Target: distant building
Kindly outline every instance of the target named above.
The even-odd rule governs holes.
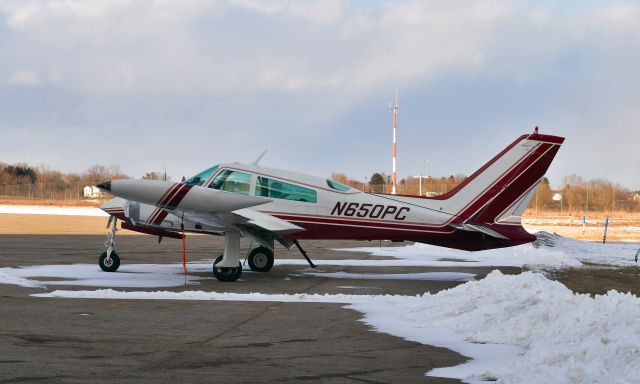
[[[637,193],[632,194],[630,198],[630,200],[631,200],[635,202],[640,202],[640,193],[636,192]]]
[[[83,189],[83,196],[86,198],[97,198],[102,197],[102,191],[95,186],[85,186]]]

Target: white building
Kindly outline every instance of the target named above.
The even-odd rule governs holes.
[[[85,186],[83,190],[83,196],[86,198],[97,198],[102,197],[102,191],[100,190],[95,186]]]

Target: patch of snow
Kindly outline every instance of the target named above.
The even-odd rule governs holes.
[[[90,207],[70,207],[50,206],[6,205],[0,205],[0,214],[26,214],[49,215],[60,215],[83,216],[92,216],[107,217],[108,214],[98,208]]]
[[[472,358],[470,362],[454,367],[434,369],[427,374],[431,376],[457,378],[470,382],[497,380],[506,383],[582,383],[586,382],[619,383],[635,383],[640,371],[640,328],[636,325],[640,315],[640,299],[630,294],[622,294],[615,291],[593,297],[573,293],[561,283],[549,280],[539,273],[527,272],[517,275],[504,275],[498,271],[494,271],[482,280],[463,284],[451,289],[423,296],[282,294],[271,295],[258,293],[244,294],[192,291],[178,292],[124,292],[111,290],[85,291],[58,291],[32,295],[39,297],[122,299],[210,300],[301,302],[339,303],[364,313],[363,321],[377,330],[421,343],[452,349]]]
[[[0,269],[0,284],[18,285],[19,286],[33,288],[44,288],[44,285],[36,281],[25,278],[6,272],[6,268],[2,268],[4,269]]]
[[[130,299],[169,300],[192,300],[205,301],[209,300],[222,301],[278,302],[330,303],[348,304],[360,298],[371,299],[371,297],[365,297],[358,295],[349,295],[341,294],[337,295],[325,294],[274,294],[252,293],[243,294],[239,293],[192,291],[182,291],[178,292],[166,291],[118,291],[111,289],[101,289],[103,290],[85,291],[58,290],[47,293],[37,294],[31,295],[37,297],[78,298],[107,299]]]
[[[41,288],[52,285],[61,285],[99,287],[121,287],[144,288],[171,287],[185,285],[185,277],[180,263],[163,265],[155,264],[131,264],[121,266],[118,272],[107,273],[102,271],[96,264],[47,265],[11,268],[0,268],[0,283]],[[187,274],[186,283],[190,285],[199,284],[199,280],[212,279],[194,276]]]
[[[26,287],[43,288],[47,286],[60,285],[100,287],[156,288],[181,286],[186,282],[181,263],[170,264],[126,264],[121,266],[117,272],[111,273],[105,273],[95,264],[47,265],[0,268],[0,284],[20,285]],[[475,274],[467,273],[443,272],[410,273],[404,274],[383,274],[365,273],[361,274],[341,272],[331,273],[320,273],[315,270],[303,270],[302,275],[322,276],[330,278],[378,280],[376,279],[440,280],[463,281],[473,280]],[[210,274],[212,260],[206,260],[187,263],[187,284],[194,285],[200,281],[214,278],[194,276],[194,272]],[[368,260],[364,265],[379,267],[385,266],[387,261]],[[393,264],[400,266],[415,266],[413,262],[402,261]],[[350,261],[358,264],[359,260],[340,260],[343,265],[351,265]],[[306,265],[306,261],[302,260],[300,265]],[[292,279],[284,277],[285,282]]]
[[[463,251],[419,243],[402,247],[383,248],[379,247],[366,247],[339,249],[340,251],[363,252],[370,253],[375,256],[393,257],[400,260],[411,261],[422,266],[448,267],[453,266],[478,266],[551,267],[556,268],[581,266],[585,263],[591,263],[621,266],[635,265],[634,256],[638,246],[631,243],[609,243],[591,242],[572,239],[541,231],[535,234],[539,237],[536,242],[513,247],[474,252]],[[374,261],[390,264],[388,260]]]
[[[472,281],[476,275],[472,273],[452,272],[435,272],[413,273],[387,274],[365,273],[331,272],[304,272],[303,275],[341,279],[352,279],[375,280],[417,280],[440,281]]]

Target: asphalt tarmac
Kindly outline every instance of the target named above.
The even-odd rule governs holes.
[[[430,369],[463,363],[466,359],[453,351],[407,341],[387,334],[375,332],[359,321],[362,315],[339,304],[254,302],[63,299],[30,297],[30,294],[57,289],[96,289],[91,287],[52,287],[46,290],[0,284],[0,383],[43,382],[69,383],[92,382],[144,383],[170,382],[193,383],[317,382],[328,383],[452,383],[458,381],[424,376]],[[231,284],[205,279],[200,285],[161,289],[179,291],[186,289],[223,292],[390,294],[413,295],[450,288],[461,283],[448,281],[387,280],[346,280],[298,275],[303,266],[277,266],[269,273],[244,273],[240,281]],[[0,235],[0,268],[46,264],[95,263],[103,248],[104,236],[44,235]],[[181,242],[166,238],[161,245],[151,236],[123,236],[118,239],[118,251],[123,263],[161,263],[178,262],[181,257]],[[375,259],[367,253],[338,252],[330,248],[375,246],[379,243],[339,241],[307,241],[302,244],[313,259]],[[494,268],[450,268],[366,267],[321,267],[322,271],[394,273],[440,271],[471,272],[481,278]],[[223,247],[223,239],[218,237],[193,236],[188,238],[188,259],[192,261],[211,258],[220,254]],[[278,248],[276,258],[301,258],[298,252]],[[500,268],[506,273],[519,273],[518,268]],[[243,252],[249,252],[249,242],[243,241]],[[360,289],[345,289],[340,286],[362,287]]]

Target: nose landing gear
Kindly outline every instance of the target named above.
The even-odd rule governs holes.
[[[99,259],[98,263],[101,269],[106,272],[116,272],[120,265],[120,260],[119,255],[115,252],[116,242],[115,240],[117,228],[117,218],[114,216],[110,216],[107,226],[110,230],[107,234],[107,239],[104,244],[108,251],[102,253]]]

